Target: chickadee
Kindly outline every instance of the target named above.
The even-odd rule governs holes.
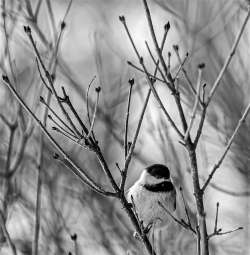
[[[169,168],[164,165],[159,164],[155,164],[148,167],[142,171],[140,177],[128,191],[127,199],[131,204],[131,195],[140,221],[142,221],[145,230],[149,231],[152,226],[159,228],[166,226],[170,222],[169,215],[162,207],[159,202],[171,213],[175,211],[176,207],[176,191],[174,186],[171,180]]]

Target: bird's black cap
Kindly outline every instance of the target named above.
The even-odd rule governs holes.
[[[170,177],[170,172],[167,166],[160,164],[156,164],[152,165],[146,168],[146,171],[151,175],[158,179],[162,178],[169,179]]]

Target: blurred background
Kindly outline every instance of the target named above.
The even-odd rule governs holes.
[[[127,60],[139,65],[123,27],[118,18],[120,14],[125,16],[133,38],[150,71],[154,66],[145,46],[145,39],[154,50],[141,1],[125,0],[73,0],[69,9],[69,0],[1,0],[0,61],[1,74],[7,74],[24,100],[41,119],[43,115],[43,106],[39,104],[39,95],[45,95],[36,63],[34,51],[23,29],[23,25],[29,25],[40,53],[47,66],[51,65],[52,50],[59,33],[61,21],[65,19],[66,26],[62,35],[56,60],[55,85],[64,86],[83,121],[87,121],[86,92],[90,81],[96,76],[90,93],[90,108],[93,113],[95,98],[94,87],[101,86],[100,99],[94,131],[110,168],[118,180],[120,174],[115,165],[117,161],[122,166],[124,162],[123,140],[125,117],[130,77],[135,79],[132,97],[128,137],[132,140],[148,87],[144,75],[128,65]],[[21,109],[1,80],[0,93],[0,134],[1,208],[4,224],[19,254],[31,254],[34,233],[36,198],[39,171],[41,182],[41,226],[39,242],[39,254],[135,254],[141,254],[141,244],[132,237],[133,229],[119,203],[114,200],[99,195],[84,185],[61,163],[53,159],[54,149],[46,138],[40,147],[40,130]],[[207,84],[206,91],[211,87],[227,56],[246,15],[247,9],[245,1],[225,0],[193,0],[154,0],[149,2],[157,37],[162,38],[165,24],[169,21],[172,26],[167,38],[164,54],[171,52],[171,72],[176,73],[179,63],[172,46],[178,43],[181,59],[189,52],[185,67],[194,85],[197,79],[197,65],[203,61],[206,65],[202,80]],[[209,234],[213,231],[216,208],[216,202],[220,203],[218,224],[225,232],[243,226],[244,230],[211,239],[211,254],[249,254],[249,199],[250,191],[249,182],[250,122],[248,117],[240,130],[230,151],[205,194],[205,202]],[[209,108],[197,152],[201,183],[209,173],[209,169],[215,164],[250,99],[249,68],[250,63],[249,38],[249,23],[244,32],[234,57]],[[195,221],[195,207],[188,155],[162,113],[160,108],[152,96],[149,103],[129,170],[126,190],[135,181],[144,167],[154,163],[166,164],[170,167],[175,185],[183,187],[191,217]],[[154,244],[158,254],[195,254],[195,237],[173,222],[168,228],[156,233]],[[48,128],[59,143],[79,165],[88,171],[93,178],[104,186],[108,183],[93,153],[74,144],[51,129],[52,123],[48,120]],[[166,107],[177,124],[181,124],[172,98],[166,86],[157,82],[157,89]],[[180,72],[179,81],[186,113],[190,117],[194,100],[184,77]],[[13,254],[0,230],[0,254]],[[185,217],[183,205],[178,193],[177,217]],[[58,111],[56,104],[52,99],[52,107]],[[41,170],[36,166],[41,159]],[[195,134],[196,124],[191,135]],[[200,120],[197,115],[195,124]]]

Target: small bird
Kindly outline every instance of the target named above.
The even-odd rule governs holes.
[[[155,164],[150,166],[143,170],[138,180],[134,184],[128,191],[127,198],[130,203],[133,201],[135,208],[137,214],[139,219],[143,224],[146,233],[148,233],[153,225],[156,228],[160,228],[166,226],[170,222],[170,218],[168,213],[162,207],[159,202],[171,213],[175,211],[176,207],[176,191],[174,186],[171,180],[170,172],[167,166],[160,164]]]

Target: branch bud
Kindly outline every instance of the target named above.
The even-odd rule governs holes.
[[[71,239],[74,241],[78,240],[77,239],[77,234],[75,232],[72,236],[71,234]]]
[[[9,83],[9,79],[7,75],[2,75],[3,82],[4,81],[7,83]]]
[[[45,101],[43,97],[41,95],[40,97],[40,102],[44,103]]]
[[[55,153],[53,155],[54,160],[55,159],[59,159],[59,154]]]
[[[61,30],[63,30],[66,26],[66,25],[65,21],[62,21],[61,24]]]
[[[99,86],[95,88],[95,90],[98,94],[101,90],[101,87]]]
[[[131,87],[132,86],[134,85],[134,78],[130,78],[132,79],[128,79],[130,80],[128,81]]]
[[[164,26],[164,30],[167,31],[170,29],[170,25],[169,20]]]
[[[180,50],[179,49],[179,46],[177,45],[173,45],[173,49],[176,51]]]
[[[200,63],[198,66],[199,69],[201,69],[205,68],[205,63]]]
[[[119,16],[119,20],[123,23],[125,23],[125,18],[122,14],[122,16]]]
[[[24,26],[23,29],[24,27],[24,32],[28,34],[31,34],[31,28],[28,26]]]

